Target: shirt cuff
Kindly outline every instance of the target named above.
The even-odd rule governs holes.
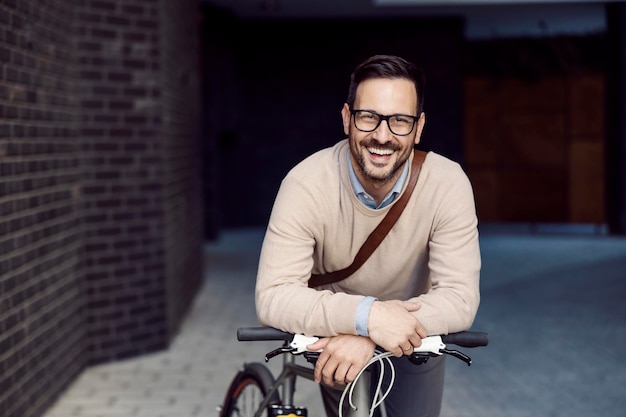
[[[355,319],[355,326],[357,334],[361,336],[369,336],[368,329],[368,323],[370,310],[372,305],[374,301],[377,301],[377,298],[370,296],[365,296],[360,302],[357,307]]]

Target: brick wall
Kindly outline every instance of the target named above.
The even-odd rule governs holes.
[[[201,280],[201,186],[199,173],[197,27],[197,0],[3,0],[0,4],[0,296],[0,414],[4,417],[28,417],[40,415],[85,366],[165,348],[174,335]]]
[[[84,304],[81,294],[80,252],[83,245],[81,237],[79,195],[80,191],[79,140],[76,129],[74,72],[71,64],[73,53],[73,37],[67,25],[72,12],[72,1],[47,1],[9,0],[0,2],[0,352],[0,414],[4,417],[24,417],[39,414],[60,387],[68,383],[86,363],[85,347]]]
[[[164,246],[166,257],[166,290],[170,333],[174,332],[195,293],[202,277],[202,259],[194,249],[201,247],[204,237],[202,205],[202,169],[200,163],[202,144],[200,132],[200,76],[200,57],[198,33],[185,28],[198,27],[200,23],[196,3],[177,0],[164,0],[161,6],[161,14],[169,18],[162,21],[161,40],[162,105],[163,109],[162,133],[164,180]]]
[[[82,161],[85,266],[84,273],[86,288],[88,347],[90,359],[96,362],[135,355],[142,352],[163,348],[167,343],[163,208],[163,146],[160,129],[162,119],[159,36],[159,4],[158,0],[142,1],[80,1],[76,9],[77,55],[78,66],[77,75]]]

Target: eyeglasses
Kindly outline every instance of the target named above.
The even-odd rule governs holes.
[[[382,121],[386,121],[391,132],[396,135],[401,136],[405,136],[411,133],[414,127],[415,123],[419,118],[419,116],[406,115],[402,114],[382,115],[372,111],[364,110],[351,110],[351,113],[354,117],[354,124],[357,129],[364,132],[370,132],[376,130]]]

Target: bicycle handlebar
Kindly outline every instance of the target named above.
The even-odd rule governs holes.
[[[257,327],[246,327],[238,328],[237,333],[237,337],[239,341],[287,341],[292,339],[293,335],[292,333],[282,331],[272,327],[261,326]],[[464,331],[440,336],[445,344],[452,344],[468,348],[484,346],[488,346],[488,334],[483,332],[469,331]]]
[[[464,331],[460,332],[452,333],[446,335],[442,335],[442,341],[447,344],[453,344],[458,346],[470,348],[484,346],[488,346],[488,334],[484,332],[468,331]]]
[[[293,334],[271,327],[260,326],[262,327],[246,327],[238,328],[237,333],[237,339],[240,341],[284,341],[291,340]]]

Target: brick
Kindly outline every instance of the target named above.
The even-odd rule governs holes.
[[[144,10],[145,10],[143,6],[130,4],[124,4],[120,7],[122,8],[122,12],[126,14],[133,14],[140,15],[144,14]]]
[[[159,26],[158,25],[157,21],[153,20],[143,19],[138,19],[136,22],[136,26],[142,29],[155,29]]]
[[[96,0],[92,0],[90,3],[91,9],[92,7],[94,11],[115,11],[117,8],[117,2],[113,1]]]
[[[122,0],[6,0],[0,8],[0,59],[6,64],[0,76],[0,197],[0,295],[0,311],[12,310],[9,315],[0,315],[0,346],[4,356],[0,364],[0,407],[8,416],[35,417],[57,396],[86,365],[164,348],[171,334],[184,313],[184,303],[175,300],[178,296],[187,299],[199,284],[201,268],[194,277],[179,260],[169,274],[166,270],[168,253],[163,252],[164,226],[163,198],[179,198],[178,186],[190,190],[184,183],[195,184],[191,162],[185,178],[186,163],[199,156],[198,149],[186,148],[172,157],[183,157],[177,176],[169,178],[161,167],[171,156],[155,157],[165,145],[198,134],[188,127],[172,128],[165,134],[159,122],[161,114],[176,125],[186,126],[197,111],[194,93],[184,92],[185,100],[176,99],[178,65],[195,66],[187,39],[195,37],[195,7],[185,8],[171,17],[185,34],[172,32],[165,40],[159,24],[161,9],[157,1],[133,2]],[[169,227],[179,239],[180,251],[188,253],[201,249],[201,239],[184,228],[186,224],[195,227],[200,218]],[[166,68],[159,66],[162,41],[181,55]],[[137,309],[137,316],[129,316],[129,306],[141,299],[150,300],[145,309]],[[164,291],[168,280],[178,287],[172,296]],[[12,401],[18,391],[20,398],[39,398],[37,406],[25,400]],[[155,90],[153,84],[164,79],[168,85]],[[171,184],[172,191],[165,197],[164,184]],[[168,317],[168,301],[179,307],[169,310],[173,316]],[[28,29],[27,23],[37,21],[36,30]],[[198,197],[185,203],[192,206],[200,203]],[[172,8],[181,4],[177,1],[166,0]],[[131,282],[132,293],[124,292]]]
[[[109,81],[118,82],[131,82],[133,79],[133,74],[132,74],[128,72],[109,72],[111,73],[107,74],[107,78]]]
[[[116,26],[129,26],[131,22],[129,18],[117,16],[114,16],[110,15],[105,18],[107,24],[110,24]]]
[[[94,38],[109,39],[115,39],[117,36],[117,32],[113,30],[100,29],[96,28],[92,28],[91,30],[91,34]]]

